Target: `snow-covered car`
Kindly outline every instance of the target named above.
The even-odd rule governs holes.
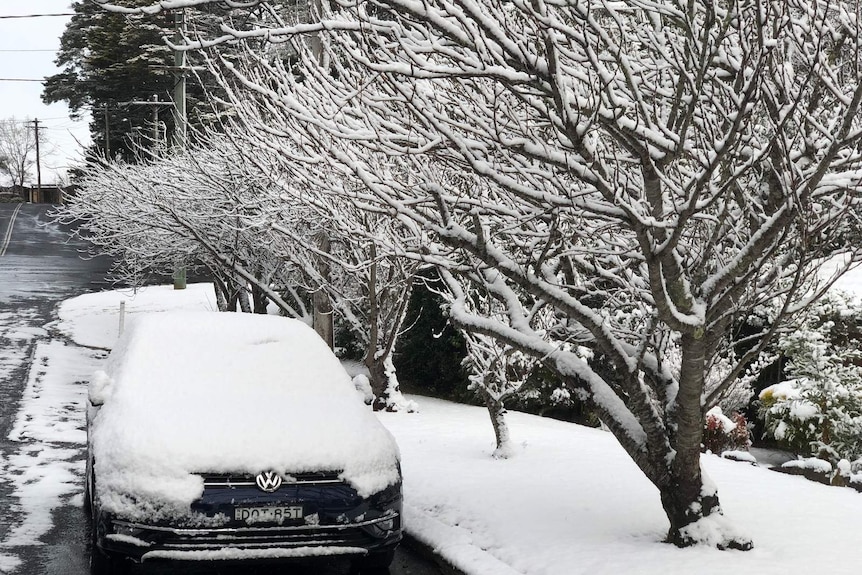
[[[169,560],[265,561],[301,557],[348,555],[362,572],[386,569],[401,538],[402,501],[399,456],[395,441],[362,400],[338,360],[311,328],[296,320],[273,316],[213,312],[183,313],[167,312],[144,315],[132,322],[111,353],[104,371],[95,374],[89,385],[88,446],[85,503],[93,522],[92,572],[115,573],[134,561]]]

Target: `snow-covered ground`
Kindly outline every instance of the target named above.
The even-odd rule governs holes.
[[[667,526],[656,491],[607,432],[518,413],[508,414],[516,451],[510,460],[491,459],[494,444],[490,422],[485,409],[414,396],[419,405],[419,413],[382,413],[378,416],[397,438],[403,457],[406,529],[469,575],[674,574],[858,574],[861,556],[859,541],[862,518],[862,495],[850,489],[829,487],[747,464],[704,455],[705,472],[716,482],[727,517],[739,530],[754,538],[755,549],[749,552],[719,551],[709,548],[677,549],[661,542]],[[80,369],[85,365],[97,368],[101,359],[76,355],[66,346],[44,346],[40,351],[41,388],[27,392],[15,431],[45,438],[50,448],[53,433],[64,433],[78,443],[84,411],[73,413],[56,407],[81,403]],[[184,292],[152,287],[133,296],[114,292],[82,296],[62,304],[60,328],[81,345],[109,348],[117,334],[119,301],[124,299],[129,314],[175,308],[213,309],[211,291],[205,286],[192,286]],[[73,487],[68,474],[82,475],[81,465],[65,465],[62,455],[51,455],[57,464],[38,471],[45,488],[33,489],[27,511],[34,525],[63,497],[81,486]],[[14,567],[14,558],[8,556],[0,571]],[[38,465],[39,453],[32,453],[33,461]],[[35,526],[29,536],[39,535]]]

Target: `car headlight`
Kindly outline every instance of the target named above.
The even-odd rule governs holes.
[[[140,539],[145,534],[145,530],[122,522],[113,522],[113,533],[119,535]]]
[[[379,529],[383,531],[390,531],[394,528],[395,524],[394,518],[390,518],[383,521],[376,523],[375,526]]]
[[[391,514],[382,519],[378,520],[371,524],[364,527],[367,532],[374,537],[379,538],[387,537],[396,529],[400,526],[399,515],[397,514]]]

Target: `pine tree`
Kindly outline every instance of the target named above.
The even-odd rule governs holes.
[[[166,10],[154,15],[126,15],[106,11],[94,2],[78,0],[71,5],[75,12],[61,38],[61,46],[55,63],[62,71],[47,78],[42,97],[45,103],[66,101],[74,117],[87,110],[91,112],[90,134],[93,142],[91,151],[103,156],[107,148],[111,157],[122,156],[129,160],[135,143],[149,150],[153,145],[152,139],[157,135],[160,141],[171,141],[174,130],[172,103],[175,80],[174,53],[164,41],[175,34],[174,14]],[[190,124],[194,125],[210,115],[210,105],[206,102],[201,84],[194,75],[189,75],[187,83],[187,113]],[[217,9],[208,14],[194,11],[194,16],[204,21],[195,25],[208,25]],[[154,109],[152,105],[134,104],[133,102],[151,101],[154,97],[165,104]],[[146,0],[124,0],[121,5],[138,6],[147,4]]]

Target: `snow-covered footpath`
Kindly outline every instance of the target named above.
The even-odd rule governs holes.
[[[607,432],[518,413],[508,415],[517,449],[513,459],[492,460],[493,435],[486,410],[416,396],[419,413],[380,413],[380,418],[397,438],[403,457],[406,530],[469,575],[546,574],[767,574],[858,573],[862,562],[862,495],[850,489],[828,487],[746,464],[704,455],[705,470],[717,485],[729,521],[755,540],[755,549],[749,552],[719,551],[708,548],[677,549],[661,542],[667,526],[656,491]],[[74,351],[55,343],[41,347],[38,390],[29,386],[13,433],[45,438],[47,453],[35,452],[28,455],[38,470],[40,456],[55,462],[41,467],[28,494],[25,480],[20,481],[18,497],[26,494],[27,537],[37,538],[48,512],[64,498],[79,502],[81,465],[64,453],[54,453],[58,434],[79,445],[84,411],[71,412],[62,406],[82,404],[81,368],[97,368],[103,357],[89,350]],[[120,292],[84,295],[61,305],[59,328],[80,345],[109,349],[117,336],[119,302],[124,301],[129,314],[177,308],[213,309],[211,288],[200,284],[183,291],[152,287],[135,294]],[[0,572],[14,570],[14,556],[0,561]],[[26,462],[10,463],[24,470]],[[76,484],[68,474],[79,476]]]

